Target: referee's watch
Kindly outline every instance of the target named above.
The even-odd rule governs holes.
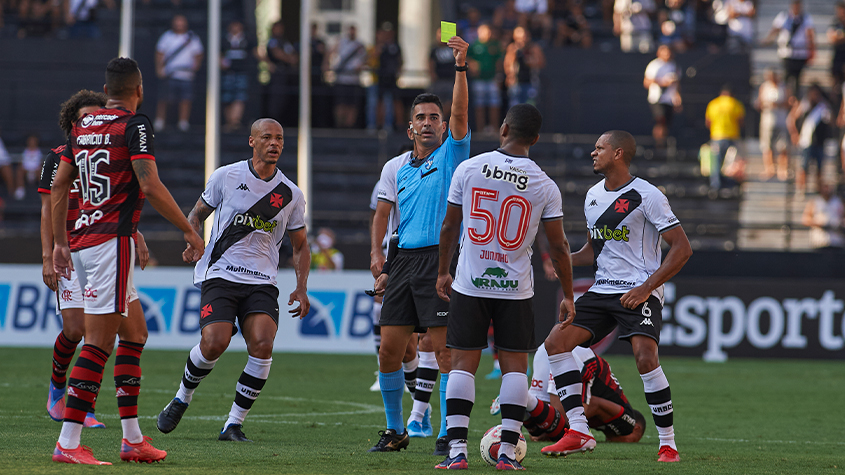
[[[455,65],[455,71],[460,72],[465,72],[469,70],[467,63],[465,62],[463,66]]]

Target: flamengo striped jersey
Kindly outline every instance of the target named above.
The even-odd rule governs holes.
[[[517,300],[529,299],[534,295],[531,262],[531,249],[540,221],[559,220],[563,217],[561,194],[555,183],[528,157],[510,155],[500,149],[476,156],[459,165],[453,177],[448,197],[449,205],[462,207],[463,220],[460,254],[453,289],[465,295],[476,297]]]
[[[276,168],[274,175],[266,180],[259,178],[252,165],[252,158],[217,169],[211,176],[201,197],[207,206],[216,210],[210,240],[202,257],[195,267],[194,284],[199,288],[204,280],[221,278],[234,283],[276,285],[280,247],[285,232],[304,229],[305,198],[301,190]]]
[[[38,192],[44,194],[50,194],[52,185],[61,159],[60,157],[66,148],[66,145],[61,145],[49,151],[42,166],[41,177],[39,183]],[[72,248],[75,244],[69,232],[73,230],[79,215],[79,203],[78,199],[79,185],[78,177],[72,184],[69,191],[68,203],[67,226],[67,231],[69,235],[69,244]]]
[[[606,190],[604,179],[592,187],[586,196],[584,209],[595,259],[595,282],[589,291],[604,294],[622,294],[640,285],[657,270],[661,263],[660,234],[681,224],[673,213],[665,195],[653,185],[642,179],[635,177],[617,190]],[[663,304],[663,285],[652,292]]]
[[[153,129],[147,117],[121,108],[104,108],[83,117],[74,125],[68,144],[60,158],[77,168],[79,176],[79,215],[70,234],[70,249],[76,251],[98,245],[118,236],[130,236],[135,234],[145,198],[131,164],[132,160],[143,159],[154,160],[153,139]]]

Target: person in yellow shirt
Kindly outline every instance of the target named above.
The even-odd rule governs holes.
[[[713,190],[721,187],[721,167],[728,149],[736,145],[736,141],[740,138],[740,132],[744,122],[745,110],[741,102],[733,97],[730,85],[726,84],[720,89],[720,95],[709,103],[706,109],[705,119],[711,135],[711,148],[714,154],[711,164],[710,185]]]

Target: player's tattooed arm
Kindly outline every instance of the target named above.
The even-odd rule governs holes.
[[[202,198],[199,198],[193,209],[190,212],[187,219],[196,232],[199,234],[202,228],[202,223],[210,216],[214,209],[208,206]]]

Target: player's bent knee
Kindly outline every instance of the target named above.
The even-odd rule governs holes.
[[[272,339],[263,339],[259,341],[255,341],[248,343],[248,352],[250,356],[257,358],[264,359],[268,359],[272,357],[274,342]]]

